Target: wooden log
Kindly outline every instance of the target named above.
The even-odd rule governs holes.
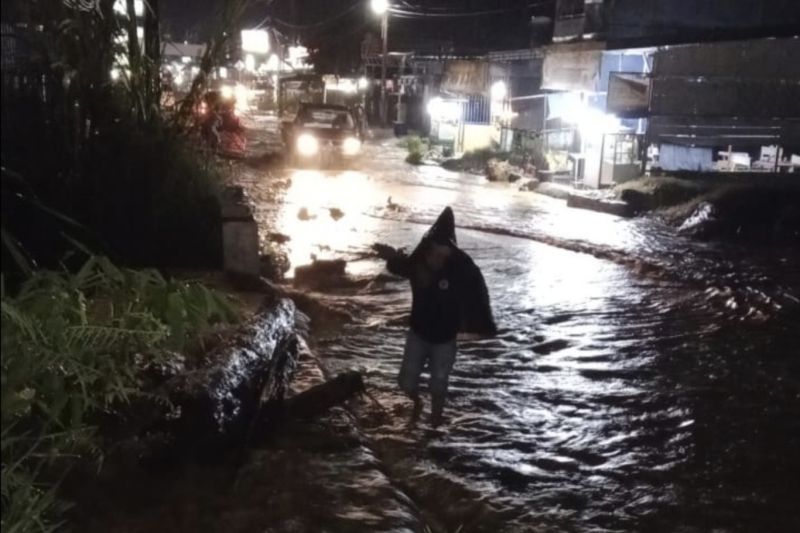
[[[208,364],[177,376],[168,385],[172,402],[180,407],[180,415],[173,425],[178,448],[189,455],[197,457],[213,457],[244,440],[253,419],[259,411],[262,401],[282,398],[295,367],[297,355],[297,339],[295,329],[295,306],[291,300],[281,299],[272,302],[244,325],[231,337],[212,350]]]
[[[338,374],[335,378],[313,387],[293,397],[286,401],[284,415],[293,418],[311,418],[318,415],[323,414],[333,407],[341,404],[358,395],[362,395],[366,393],[365,385],[361,373],[354,371]]]

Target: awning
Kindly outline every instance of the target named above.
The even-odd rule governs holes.
[[[650,80],[646,74],[623,72],[610,72],[606,106],[607,112],[626,117],[642,117],[647,116],[649,103],[650,89]]]
[[[463,95],[471,95],[486,94],[488,90],[489,72],[489,65],[487,61],[454,60],[446,63],[444,76],[441,85],[441,89],[447,93]]]
[[[549,47],[545,50],[542,85],[543,89],[563,91],[597,91],[597,83],[599,79],[602,54],[604,43],[590,42],[592,43],[580,43],[556,45]]]

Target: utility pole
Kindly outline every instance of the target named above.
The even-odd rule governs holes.
[[[381,25],[382,49],[381,80],[381,120],[383,127],[387,126],[388,120],[386,79],[387,75],[388,33],[388,21],[389,15],[387,10],[383,15]]]
[[[380,99],[380,116],[381,122],[384,127],[387,125],[387,104],[386,83],[388,52],[388,22],[390,5],[388,0],[371,0],[371,7],[374,14],[381,17],[381,29],[382,51]]]

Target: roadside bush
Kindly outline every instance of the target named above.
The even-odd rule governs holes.
[[[408,163],[414,165],[421,165],[423,158],[423,152],[412,152],[408,154],[405,160]]]
[[[146,127],[130,127],[121,122],[103,130],[85,142],[76,160],[62,165],[62,170],[53,174],[53,164],[44,158],[15,161],[20,167],[10,167],[30,191],[27,196],[36,198],[81,226],[81,241],[125,264],[141,266],[217,267],[221,262],[221,245],[219,196],[223,179],[216,166],[210,165],[193,145],[191,139],[160,125]],[[56,267],[64,252],[64,246],[54,246],[53,237],[60,231],[42,231],[45,220],[40,210],[16,209],[5,212],[6,204],[15,199],[4,196],[3,222],[45,267]],[[3,168],[3,183],[5,192],[9,172]]]
[[[94,140],[87,148],[82,175],[76,179],[69,209],[77,219],[97,232],[111,255],[133,265],[188,266],[218,266],[221,261],[219,193],[222,179],[215,168],[205,165],[202,157],[182,138],[164,129],[156,128],[146,131],[119,128]]]
[[[138,271],[118,268],[105,258],[92,258],[76,274],[42,271],[35,272],[14,296],[2,293],[2,336],[0,358],[2,369],[2,445],[2,531],[53,531],[59,527],[59,515],[68,507],[55,496],[58,477],[78,458],[101,457],[102,446],[92,425],[97,415],[113,411],[138,395],[146,394],[141,390],[141,370],[149,364],[167,361],[171,350],[181,350],[215,323],[235,320],[236,312],[227,298],[198,284],[167,280],[155,271]]]
[[[401,145],[409,152],[405,160],[410,164],[416,165],[421,164],[428,149],[427,141],[424,140],[418,136],[409,136],[401,141]]]

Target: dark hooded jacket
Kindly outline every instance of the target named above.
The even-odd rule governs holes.
[[[451,208],[447,207],[410,256],[399,255],[386,261],[389,272],[408,278],[412,288],[412,306],[410,324],[411,330],[428,342],[439,343],[451,341],[460,332],[488,335],[496,335],[496,327],[492,314],[488,292],[482,273],[469,256],[457,247],[454,218]],[[424,253],[431,242],[450,246],[453,252],[442,270],[434,273],[425,266]]]

